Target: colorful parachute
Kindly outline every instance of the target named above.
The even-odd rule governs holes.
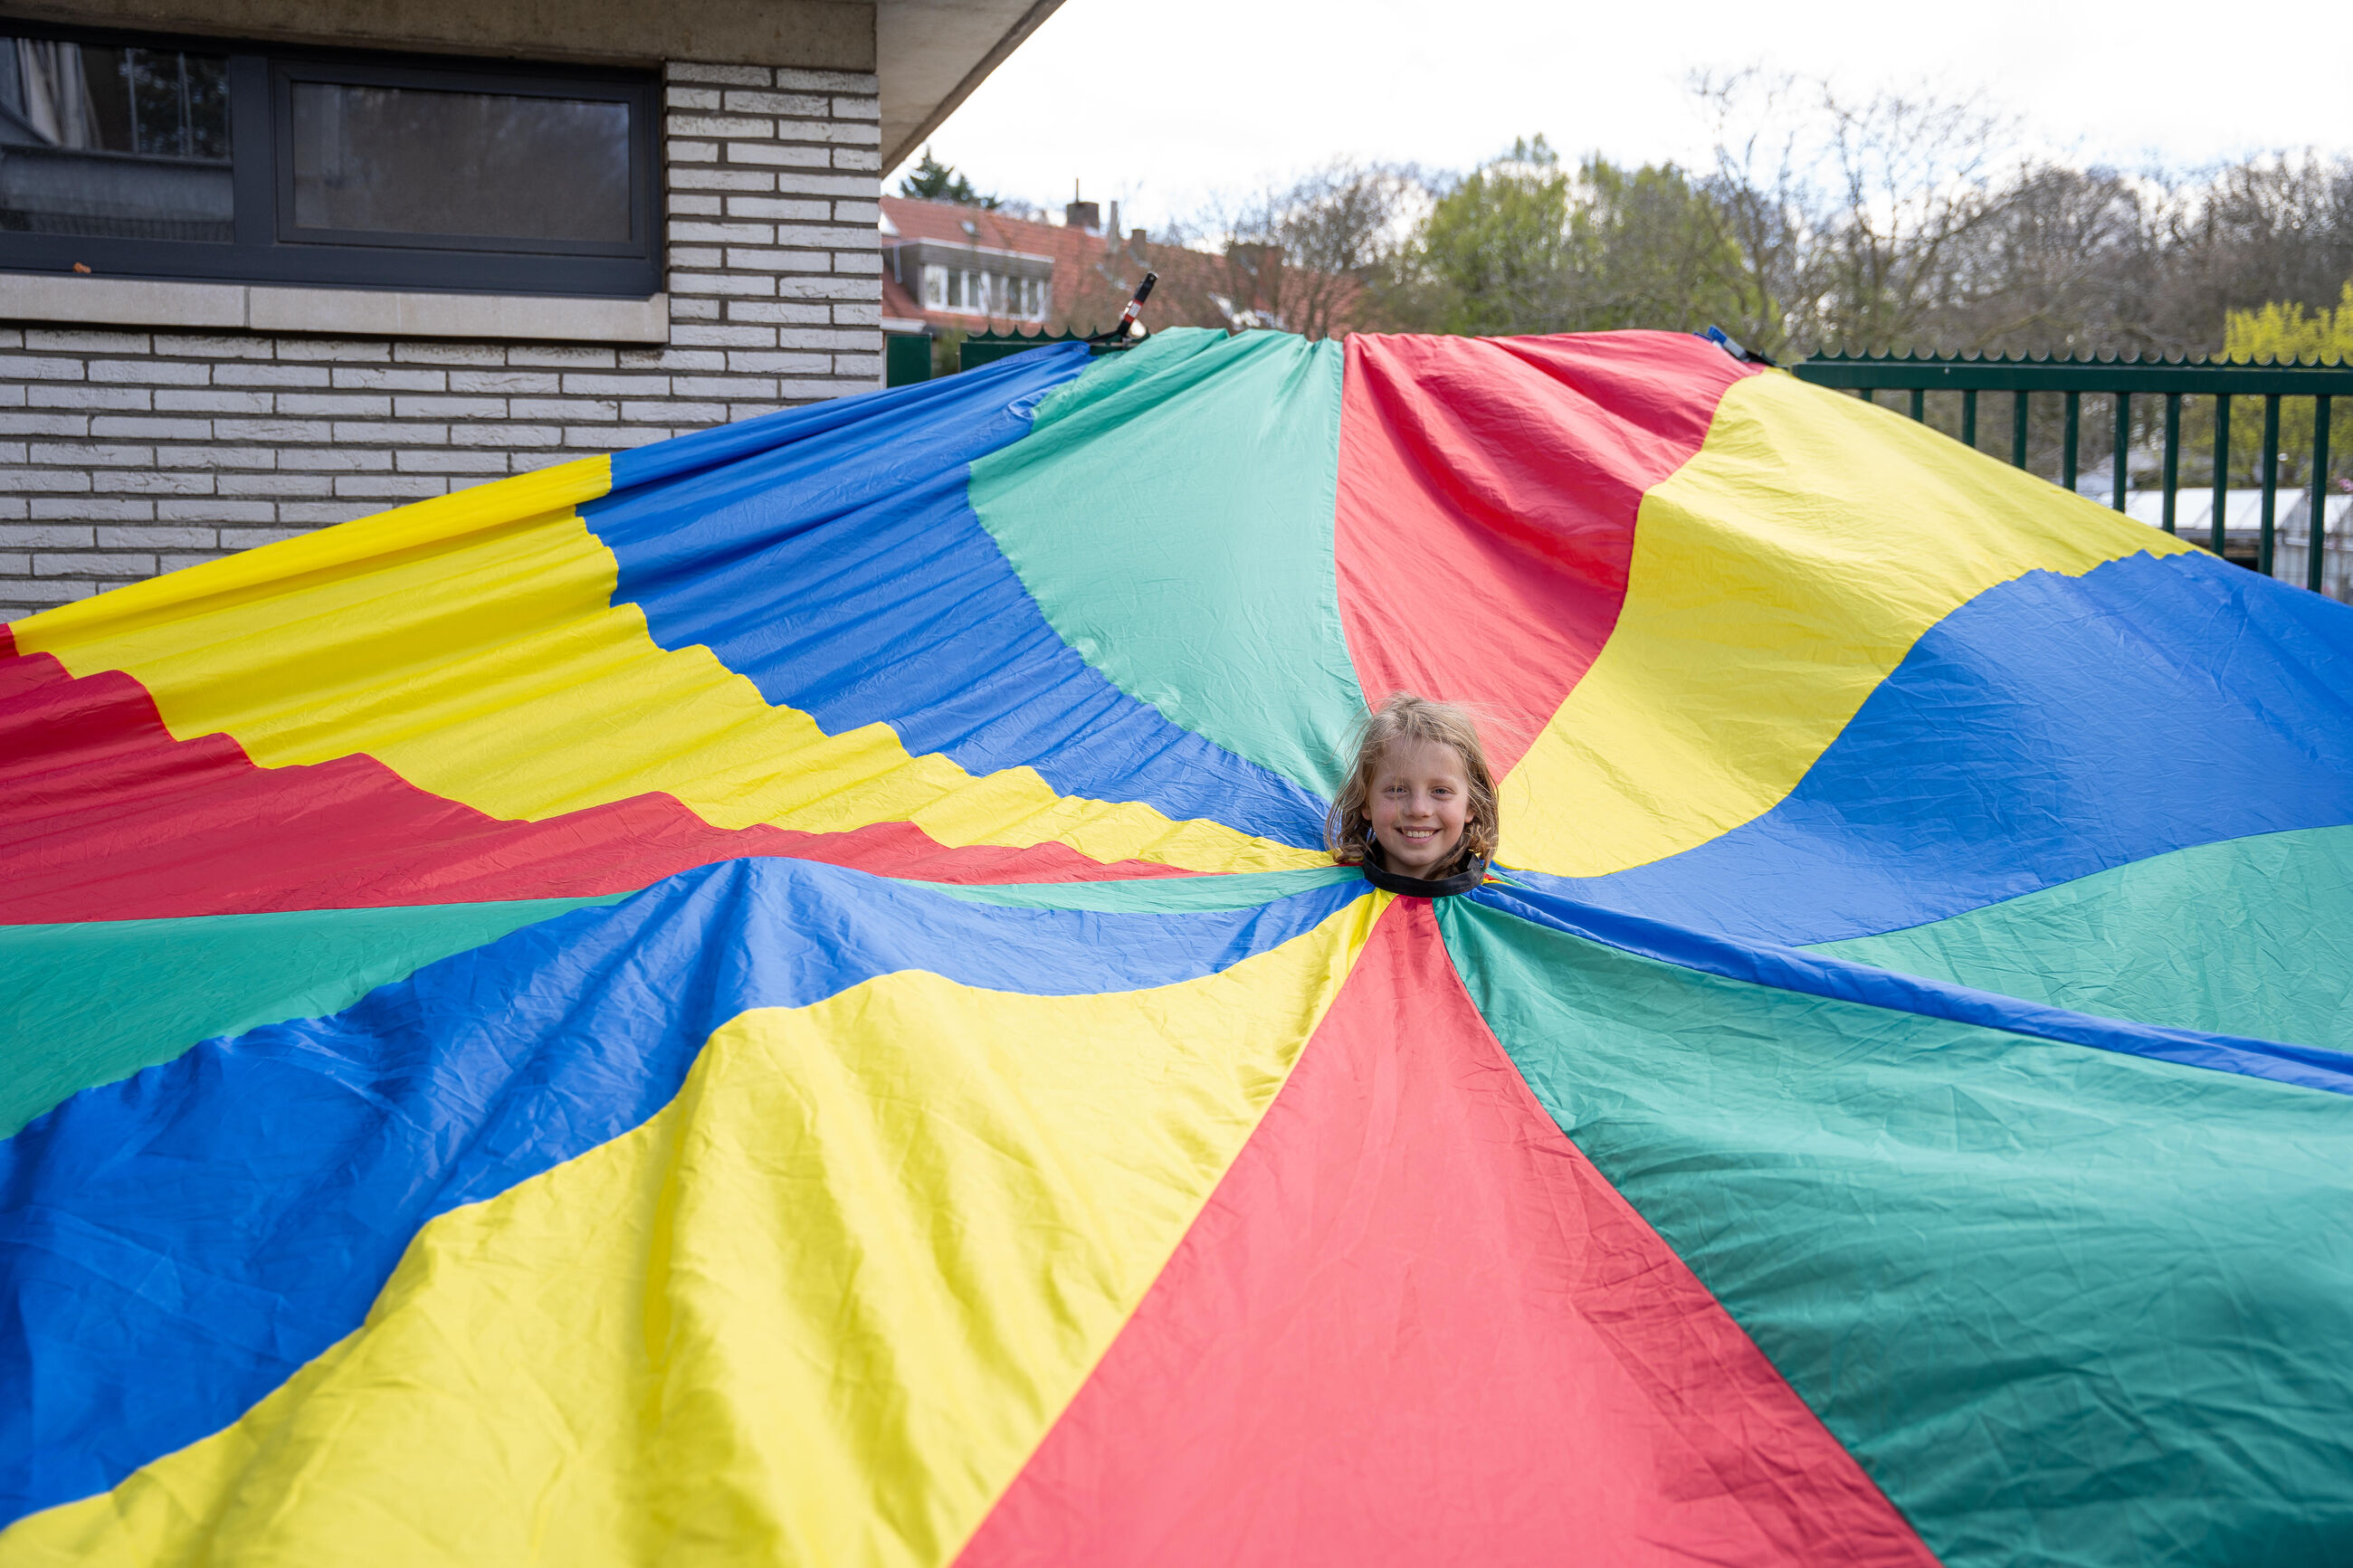
[[[945,381],[818,405],[444,497],[31,616],[0,658],[1,955],[0,1563],[2306,1563],[2353,1555],[2353,611],[2231,566],[1896,417],[1668,333],[1499,341],[1169,333],[1115,357],[1050,347]],[[1367,700],[1398,688],[1478,704],[1505,778],[1501,882],[1438,902],[1379,894],[1317,848],[1345,732]]]

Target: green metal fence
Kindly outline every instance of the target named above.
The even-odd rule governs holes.
[[[957,372],[968,370],[1035,348],[1075,341],[1089,341],[1092,353],[1106,352],[1103,345],[1071,333],[1042,332],[1035,334],[976,334],[964,338],[956,344]],[[928,380],[933,376],[933,339],[926,335],[892,335],[886,339],[886,385],[893,387]]]
[[[958,371],[969,370],[1032,349],[1063,342],[1085,341],[1080,334],[1042,332],[1033,335],[1007,334],[968,336],[958,346]],[[1101,352],[1101,345],[1094,345],[1097,352]]]
[[[2353,396],[2353,366],[2259,365],[2200,362],[1972,359],[1938,357],[1825,355],[1794,364],[1791,373],[1818,385],[1857,392],[1869,400],[1883,390],[1906,394],[1910,417],[1926,421],[1930,394],[1957,394],[1959,440],[1977,447],[1981,395],[2009,395],[2010,462],[2025,468],[2036,398],[2061,400],[2060,484],[2077,489],[2084,398],[2113,399],[2111,504],[2126,511],[2135,428],[2161,424],[2161,528],[2177,532],[2185,397],[2209,430],[2211,549],[2226,554],[2233,402],[2260,399],[2262,431],[2259,451],[2260,515],[2255,567],[2268,575],[2273,572],[2282,464],[2283,400],[2313,400],[2307,468],[2306,586],[2322,592],[2331,467],[2332,399]]]
[[[890,334],[885,338],[885,386],[893,387],[923,382],[931,378],[933,356],[933,340],[928,334]]]

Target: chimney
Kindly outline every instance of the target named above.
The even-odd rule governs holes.
[[[1098,204],[1079,199],[1079,183],[1074,181],[1073,200],[1065,205],[1066,226],[1094,232],[1102,228],[1102,216]]]
[[[1116,248],[1121,229],[1120,210],[1118,201],[1114,200],[1109,204],[1108,220],[1103,228],[1107,250]]]

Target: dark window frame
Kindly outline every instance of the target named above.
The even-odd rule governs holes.
[[[322,49],[174,35],[53,26],[5,18],[0,26],[11,37],[227,56],[234,240],[142,239],[0,231],[0,271],[71,272],[78,262],[98,276],[251,284],[500,294],[644,299],[660,291],[659,87],[652,71]],[[630,105],[629,241],[613,242],[438,236],[315,237],[291,227],[291,83],[298,81],[613,100]]]

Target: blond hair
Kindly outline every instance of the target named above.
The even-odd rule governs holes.
[[[1365,860],[1370,823],[1366,805],[1375,773],[1384,757],[1398,744],[1434,743],[1451,748],[1461,758],[1469,785],[1464,830],[1457,855],[1438,874],[1450,875],[1493,858],[1499,838],[1499,812],[1493,779],[1472,713],[1463,707],[1397,691],[1358,723],[1355,737],[1355,759],[1348,777],[1326,816],[1325,846],[1338,865],[1359,865]]]

